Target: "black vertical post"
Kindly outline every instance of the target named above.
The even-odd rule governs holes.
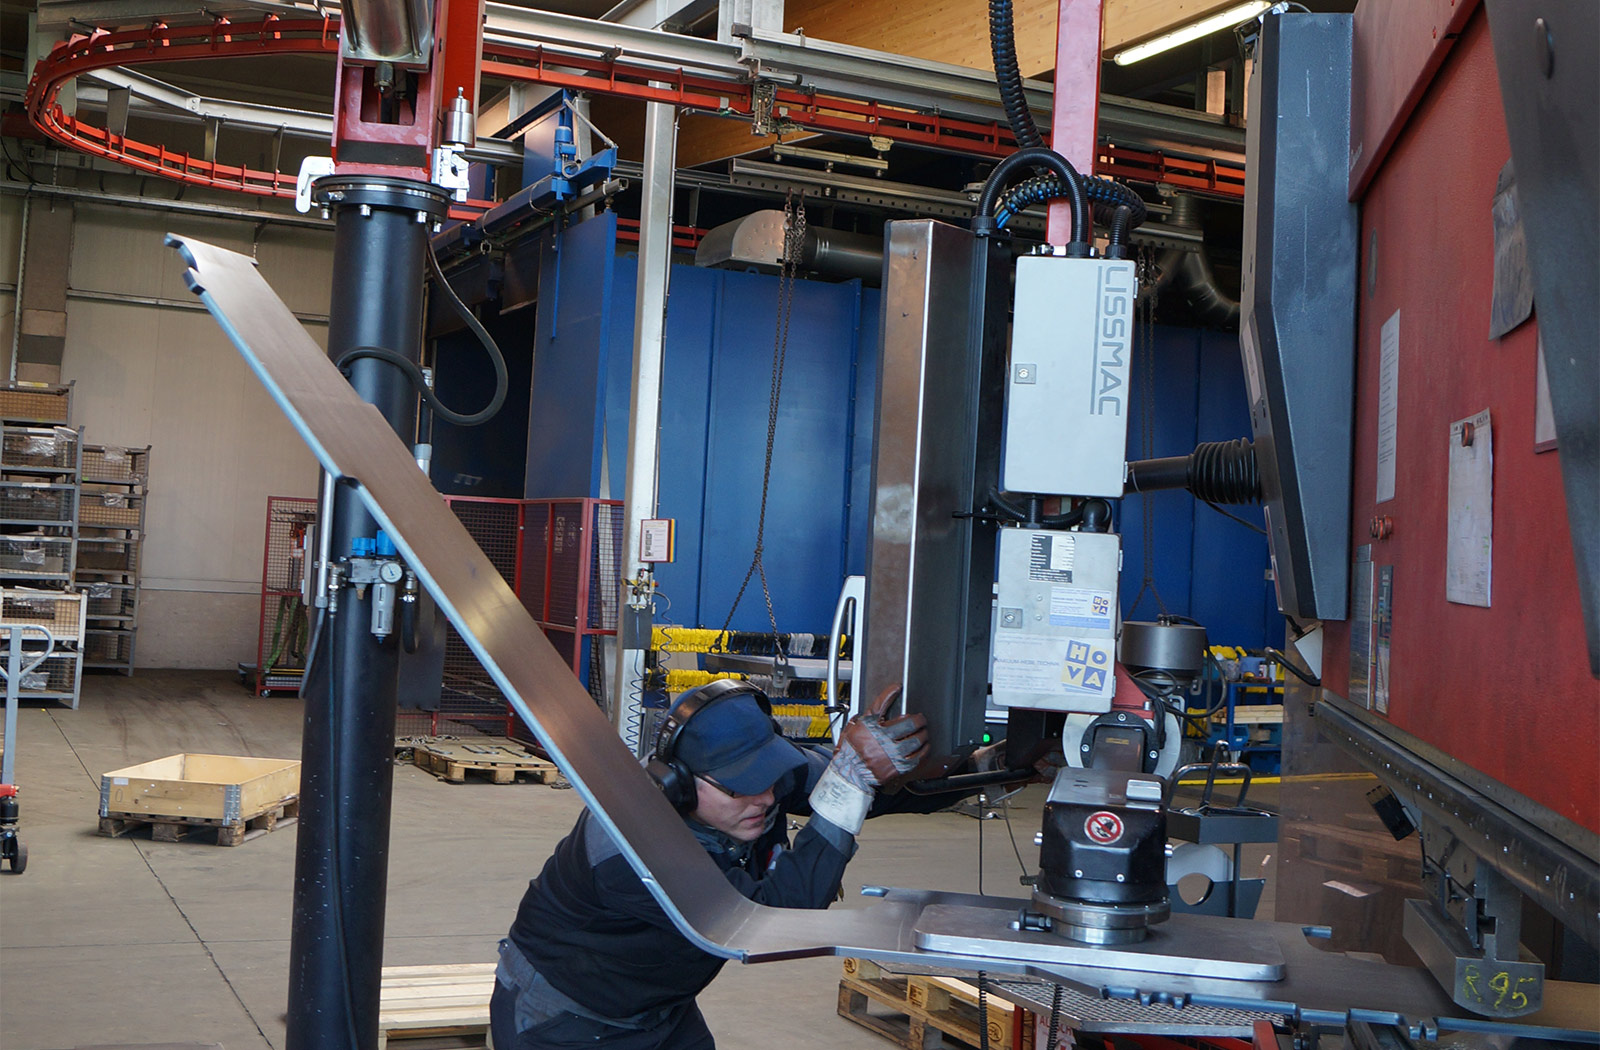
[[[323,619],[310,673],[302,688],[305,704],[298,839],[291,944],[287,1045],[289,1050],[372,1049],[376,1048],[385,912],[399,645],[394,634],[381,642],[370,633],[371,599],[346,586],[337,596],[337,611]],[[431,184],[396,178],[337,175],[320,180],[313,189],[319,204],[337,212],[328,347],[335,360],[356,347],[382,347],[415,361],[419,358],[427,240],[448,204],[444,192]],[[404,373],[391,362],[361,357],[348,368],[351,385],[364,400],[375,405],[408,447],[414,440],[417,397]],[[352,538],[374,536],[377,526],[349,484],[336,486],[330,528],[332,559],[350,555]]]

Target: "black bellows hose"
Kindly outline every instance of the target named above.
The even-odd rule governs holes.
[[[1198,498],[1214,503],[1252,503],[1261,499],[1259,472],[1253,444],[1247,439],[1235,439],[1230,441],[1199,443],[1191,456],[1188,489]]]
[[[1042,147],[1044,143],[1026,100],[1016,54],[1011,0],[989,0],[989,23],[991,50],[997,85],[1011,130],[1019,145],[1024,148]]]
[[[1249,504],[1261,499],[1259,472],[1253,443],[1246,439],[1235,439],[1230,441],[1199,443],[1191,455],[1129,462],[1130,489],[1141,492],[1180,488],[1186,489],[1198,498],[1216,504]]]

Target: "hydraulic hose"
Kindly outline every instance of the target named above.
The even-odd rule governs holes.
[[[1052,150],[1042,147],[1030,147],[1013,152],[998,163],[988,177],[981,192],[973,225],[974,231],[983,234],[998,228],[994,214],[1001,192],[1008,180],[1020,169],[1026,167],[1044,168],[1057,175],[1066,188],[1072,209],[1072,239],[1067,247],[1069,256],[1086,256],[1089,250],[1088,239],[1092,231],[1089,198],[1085,192],[1082,179],[1069,162]]]
[[[1044,143],[1026,99],[1016,55],[1011,0],[989,0],[989,23],[991,50],[997,85],[1011,130],[1020,147],[1025,149],[1043,147]]]
[[[459,298],[444,276],[434,253],[429,249],[427,255],[430,270],[452,308],[475,335],[488,353],[495,371],[496,383],[494,395],[484,408],[472,414],[458,413],[445,406],[430,389],[419,366],[405,356],[387,348],[375,346],[357,346],[340,356],[334,364],[343,372],[352,361],[361,358],[375,358],[392,364],[403,372],[426,406],[440,419],[457,426],[466,427],[481,425],[495,416],[503,405],[508,392],[509,378],[504,356],[489,333]]]

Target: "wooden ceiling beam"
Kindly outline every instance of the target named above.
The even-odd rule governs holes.
[[[1108,58],[1117,51],[1211,16],[1239,4],[1242,0],[1104,0],[1102,54]]]

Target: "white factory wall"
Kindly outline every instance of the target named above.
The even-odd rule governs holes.
[[[75,382],[74,422],[84,427],[86,442],[152,448],[136,666],[231,669],[240,661],[255,663],[266,498],[270,495],[311,496],[316,488],[316,466],[307,449],[208,313],[188,308],[198,302],[181,281],[183,268],[176,252],[161,243],[169,229],[257,257],[263,275],[294,311],[326,318],[332,235],[321,230],[267,226],[257,234],[252,223],[80,203],[76,204],[63,380]],[[158,300],[153,303],[89,300],[96,293]],[[313,321],[306,328],[318,344],[325,344],[326,324]]]

